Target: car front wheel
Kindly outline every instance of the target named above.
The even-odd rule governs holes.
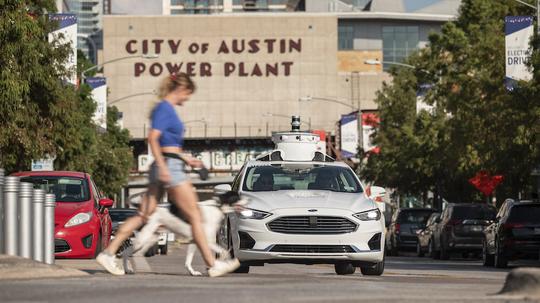
[[[227,222],[227,231],[226,235],[227,241],[227,248],[230,253],[231,258],[234,258],[234,252],[232,236],[230,224],[230,222]],[[241,264],[240,267],[235,270],[234,273],[245,273],[245,274],[249,273],[250,267],[249,265]]]
[[[504,253],[501,249],[499,245],[499,241],[497,241],[496,244],[494,260],[494,263],[495,267],[500,268],[506,268],[508,265],[508,261]]]
[[[490,267],[490,266],[494,266],[494,257],[491,253],[490,255],[488,250],[487,243],[484,239],[482,249],[482,260],[483,266]]]
[[[380,262],[378,262],[374,265],[370,266],[360,267],[361,271],[362,274],[368,276],[379,276],[383,274],[385,265],[385,259],[383,258],[384,259]]]
[[[336,274],[341,275],[347,275],[354,274],[356,270],[356,268],[351,264],[353,263],[338,263],[336,264],[335,265],[335,270]]]

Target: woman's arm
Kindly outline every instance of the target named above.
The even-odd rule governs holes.
[[[154,158],[159,171],[159,179],[163,182],[168,183],[170,180],[170,175],[163,156],[161,152],[161,147],[159,143],[159,139],[161,135],[161,131],[155,129],[151,129],[148,136],[148,141]]]

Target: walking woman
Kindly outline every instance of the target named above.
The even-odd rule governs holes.
[[[148,141],[155,160],[151,167],[149,178],[149,188],[140,206],[139,215],[129,218],[125,223],[121,225],[114,238],[109,245],[97,258],[97,262],[103,266],[109,272],[116,275],[124,275],[124,270],[117,262],[115,255],[122,244],[137,229],[144,224],[145,220],[155,209],[164,189],[168,190],[168,195],[182,212],[191,225],[193,238],[199,249],[208,269],[209,276],[214,277],[220,276],[233,271],[240,265],[237,259],[225,261],[215,260],[206,240],[202,224],[201,215],[197,204],[198,200],[192,184],[184,171],[184,162],[193,167],[202,167],[202,161],[181,154],[184,134],[184,124],[175,111],[174,105],[181,106],[190,99],[189,98],[196,88],[194,83],[186,73],[177,73],[163,79],[160,88],[160,96],[162,100],[154,108],[151,115],[151,129],[148,136]]]

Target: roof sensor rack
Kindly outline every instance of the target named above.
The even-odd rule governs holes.
[[[335,159],[321,152],[317,151],[316,151],[312,160],[312,161],[321,162],[335,162]]]

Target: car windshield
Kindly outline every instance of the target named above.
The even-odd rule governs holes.
[[[21,182],[26,182],[33,183],[35,189],[43,189],[46,193],[55,194],[57,202],[81,202],[89,200],[89,190],[87,181],[81,178],[57,176],[31,176],[21,178]]]
[[[519,205],[512,207],[509,218],[508,219],[508,223],[531,223],[540,224],[540,204],[536,204],[534,205]]]
[[[399,215],[397,222],[397,223],[404,224],[420,224],[424,225],[430,217],[432,215],[433,211],[426,210],[418,211],[420,210],[416,211],[402,211]]]
[[[328,166],[316,164],[274,164],[270,166],[257,166],[249,167],[246,172],[243,190],[251,192],[273,191],[286,190],[324,190],[347,193],[361,193],[363,190],[354,173],[350,168],[335,166]]]
[[[472,205],[470,206],[454,206],[452,213],[452,219],[467,220],[491,220],[495,218],[496,213],[495,209],[488,206],[480,205]]]
[[[133,209],[134,210],[117,210],[111,209],[109,212],[110,217],[113,222],[122,222],[126,220],[128,218],[137,215],[137,210]]]

